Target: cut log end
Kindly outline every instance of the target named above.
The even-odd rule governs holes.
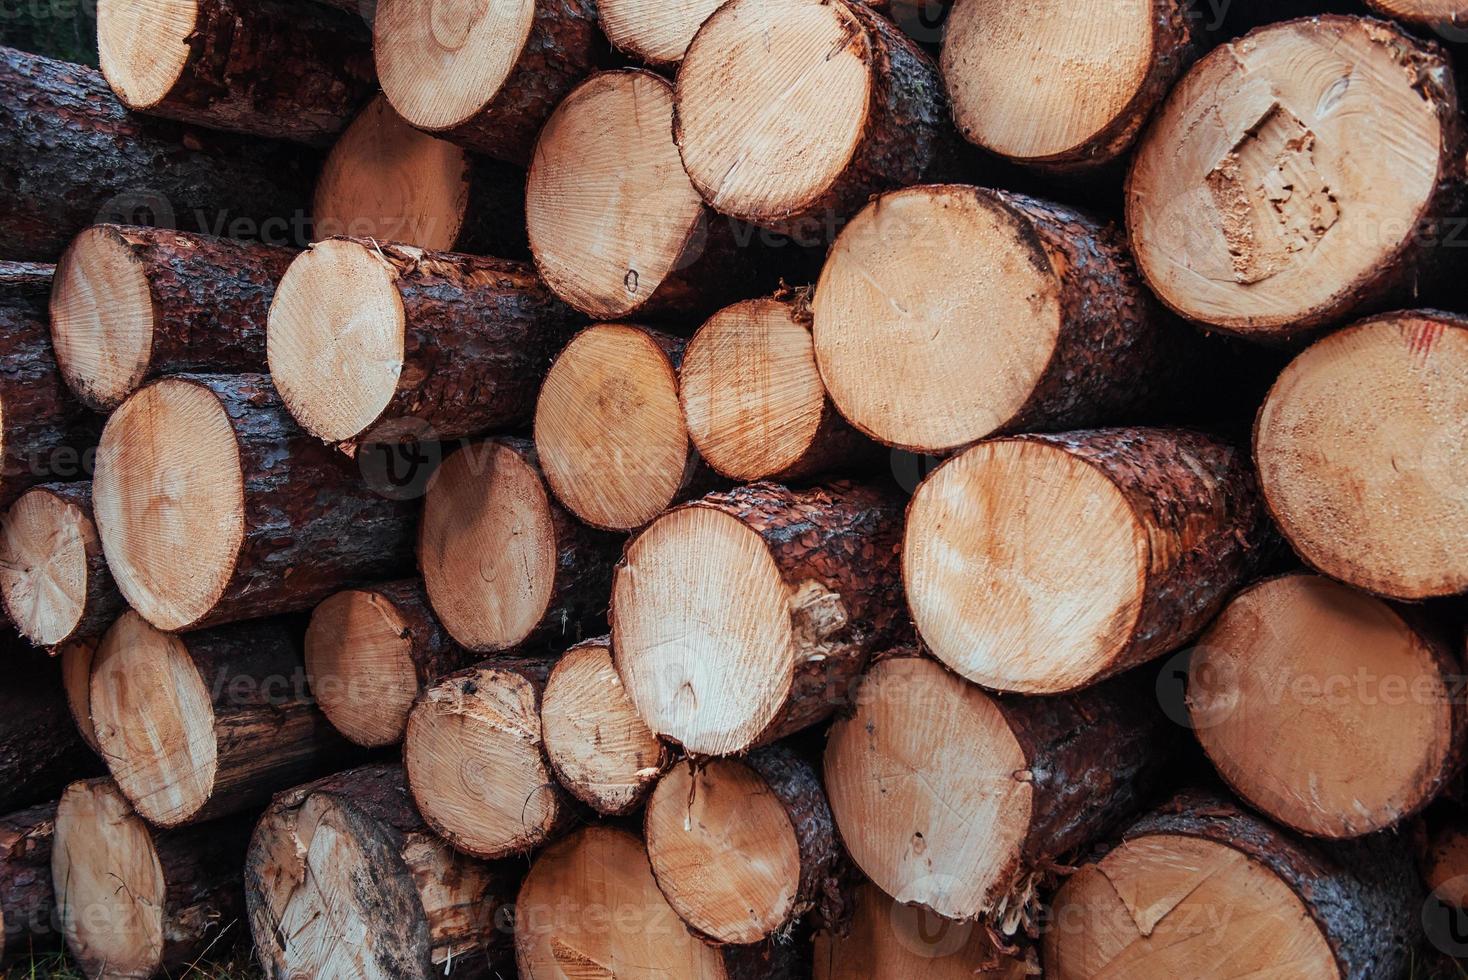
[[[1070,878],[1055,898],[1051,914],[1054,925],[1046,934],[1044,957],[1047,976],[1071,980],[1111,973],[1130,976],[1202,976],[1222,972],[1232,975],[1277,974],[1286,963],[1292,976],[1332,977],[1341,975],[1328,940],[1306,906],[1285,881],[1260,862],[1220,842],[1187,836],[1157,833],[1123,843],[1095,865],[1087,866]]]
[[[720,0],[602,0],[597,5],[602,26],[609,40],[618,48],[654,66],[670,66],[680,61],[700,26],[720,5]]]
[[[526,196],[526,220],[532,252],[546,282],[563,300],[595,318],[613,320],[631,316],[652,301],[663,283],[699,256],[689,250],[704,247],[702,201],[684,172],[673,138],[673,86],[646,70],[601,72],[581,85],[557,108],[542,130],[529,171]],[[597,215],[593,225],[588,225],[587,215]]]
[[[119,588],[131,606],[159,629],[180,630],[197,623],[210,612],[233,577],[245,531],[244,479],[239,445],[226,408],[219,398],[203,385],[180,379],[166,379],[145,387],[125,402],[109,419],[98,448],[93,503],[107,561]]]
[[[1447,25],[1456,29],[1468,18],[1468,4],[1461,0],[1365,0],[1367,6],[1381,13],[1406,22],[1431,26]],[[1458,35],[1449,35],[1449,39],[1457,39]]]
[[[1120,488],[1096,467],[1055,446],[1019,440],[1002,440],[979,445],[944,465],[922,484],[910,507],[903,556],[904,581],[914,620],[933,653],[958,672],[985,687],[1030,693],[1051,693],[1077,689],[1104,672],[1130,637],[1141,612],[1149,560],[1147,533]]]
[[[1114,159],[1117,153],[1101,141],[1130,112],[1137,112],[1133,134],[1151,106],[1133,107],[1158,55],[1154,33],[1155,0],[1121,0],[1090,16],[1064,0],[1046,0],[1040,4],[970,2],[956,3],[946,22],[941,63],[958,128],[969,140],[997,154],[1022,162],[1069,161],[1072,157],[1093,164]]]
[[[99,748],[120,788],[140,814],[156,824],[173,827],[187,822],[210,801],[219,769],[219,748],[212,694],[181,639],[153,628],[135,612],[128,612],[106,633],[96,651],[89,691],[91,712]]]
[[[1262,490],[1282,531],[1306,562],[1331,576],[1380,595],[1409,600],[1456,594],[1468,589],[1468,553],[1461,545],[1468,532],[1468,497],[1463,492],[1462,474],[1468,462],[1468,380],[1468,322],[1452,315],[1426,312],[1391,314],[1338,331],[1306,350],[1281,374],[1260,411],[1254,436]]]
[[[174,90],[192,54],[192,44],[199,15],[199,0],[152,0],[146,3],[131,3],[120,0],[102,0],[97,7],[97,35],[100,66],[115,94],[130,109],[144,111],[154,108]]]
[[[413,795],[425,820],[457,850],[483,859],[497,859],[528,851],[545,842],[565,823],[570,807],[544,757],[538,692],[532,682],[520,673],[487,664],[453,675],[428,689],[410,715],[402,754]]]
[[[1297,574],[1258,583],[1235,598],[1199,642],[1193,656],[1187,697],[1196,735],[1225,780],[1247,800],[1275,820],[1313,836],[1355,837],[1393,826],[1428,803],[1455,769],[1462,747],[1451,695],[1454,662],[1383,602],[1316,575]]]
[[[744,482],[777,476],[798,465],[811,449],[826,415],[826,391],[818,370],[809,327],[797,317],[793,304],[771,298],[740,302],[721,311],[706,322],[688,344],[680,371],[680,393],[690,436],[708,465],[728,478]]]
[[[871,41],[865,27],[845,4],[808,0],[740,0],[722,7],[702,25],[689,47],[678,74],[676,100],[678,144],[687,173],[705,200],[721,212],[756,223],[781,218],[819,201],[845,171],[865,135],[874,87]],[[766,111],[774,103],[781,111]]]
[[[691,753],[728,756],[749,748],[772,721],[791,690],[796,665],[790,593],[760,534],[724,512],[692,504],[664,515],[631,543],[614,582],[614,647],[618,670],[638,711],[653,731],[676,741]]]
[[[515,939],[518,966],[522,977],[557,976],[588,980],[638,975],[662,977],[695,977],[724,980],[728,977],[719,951],[691,936],[657,887],[641,842],[625,830],[593,825],[548,848],[536,861],[521,888],[517,903]],[[586,915],[588,909],[611,910],[610,924],[601,915]]]
[[[604,815],[624,815],[639,806],[657,782],[669,759],[670,751],[643,723],[616,673],[607,641],[590,641],[572,648],[557,662],[548,679],[542,696],[542,729],[548,760],[562,783],[572,795]]]
[[[392,402],[403,372],[406,317],[393,266],[362,241],[332,240],[318,243],[294,261],[279,285],[269,318],[267,350],[271,376],[287,408],[304,429],[327,442],[343,442],[364,435]]]
[[[677,376],[667,352],[651,334],[636,326],[602,323],[580,333],[557,358],[542,387],[536,409],[534,430],[537,453],[547,482],[563,504],[586,523],[606,530],[630,530],[644,525],[668,508],[683,488],[689,466],[690,445],[679,401]]]
[[[148,977],[157,974],[163,966],[167,882],[148,826],[113,785],[101,780],[71,784],[62,796],[57,808],[53,861],[53,877],[62,927],[69,949],[87,976]]]
[[[948,918],[966,919],[1013,910],[1030,896],[1011,892],[1026,885],[1021,879],[1021,854],[1030,826],[1033,796],[1025,751],[992,697],[930,661],[906,656],[877,663],[862,682],[855,715],[832,726],[826,749],[824,771],[829,803],[851,857],[872,881],[902,904],[920,905]],[[970,833],[973,826],[988,827],[984,845],[976,845]]]
[[[326,717],[351,743],[369,747],[385,747],[401,742],[410,710],[419,692],[419,679],[413,656],[413,639],[409,624],[393,604],[373,590],[348,590],[329,598],[314,611],[305,638],[305,664],[312,691]]]
[[[432,250],[452,251],[459,242],[470,200],[471,165],[467,152],[451,143],[425,134],[404,122],[381,95],[358,116],[333,147],[324,164],[314,192],[313,221],[317,239],[344,236],[405,243]]]
[[[1411,281],[1409,264],[1425,219],[1436,218],[1462,175],[1451,70],[1442,54],[1383,22],[1355,17],[1321,16],[1272,25],[1207,54],[1175,87],[1137,150],[1127,185],[1127,225],[1139,265],[1160,298],[1183,316],[1255,339],[1283,341],[1348,314],[1354,304]]]
[[[1064,315],[1060,276],[1026,216],[991,193],[968,187],[952,185],[911,188],[881,197],[852,219],[833,246],[813,298],[815,353],[833,401],[854,426],[884,443],[918,451],[941,451],[970,443],[1006,426],[1025,407],[1054,357]]]
[[[677,764],[660,782],[648,802],[645,825],[648,856],[659,887],[677,913],[697,931],[721,943],[748,944],[768,939],[800,912],[796,907],[801,881],[801,857],[796,833],[786,809],[758,773],[736,759],[714,759],[703,765]],[[743,856],[739,862],[727,861],[731,852]]]
[[[557,570],[557,536],[549,496],[538,470],[519,453],[502,443],[483,443],[453,454],[435,473],[425,501],[419,550],[420,564],[433,608],[454,639],[466,648],[487,652],[509,649],[523,642],[539,626],[551,602]]]
[[[84,741],[94,752],[101,753],[91,712],[90,680],[99,639],[69,641],[58,649],[57,656],[60,661],[62,682],[69,711]]]
[[[36,488],[20,496],[0,522],[0,593],[3,597],[5,610],[21,634],[37,646],[51,647],[69,640],[77,631],[86,613],[92,572],[91,557],[100,546],[96,528],[89,514],[82,507],[45,488]]]
[[[110,412],[143,382],[150,363],[156,314],[146,271],[129,246],[111,226],[101,225],[82,231],[60,259],[51,297],[52,337],[58,365],[70,388],[91,408]]]
[[[494,99],[520,59],[535,19],[536,0],[509,0],[501,3],[424,5],[413,0],[379,0],[374,23],[374,49],[379,80],[394,109],[411,125],[429,132],[447,132],[475,118]]]

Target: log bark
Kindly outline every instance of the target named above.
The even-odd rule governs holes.
[[[679,393],[691,440],[704,460],[717,472],[736,481],[798,481],[828,473],[858,473],[874,469],[888,454],[844,420],[829,397],[814,355],[808,290],[793,295],[742,301],[720,311],[702,325],[689,342],[679,370]]]
[[[515,649],[562,648],[583,638],[602,623],[612,569],[622,542],[619,537],[585,527],[553,501],[541,475],[532,444],[525,439],[501,438],[470,444],[451,455],[437,471],[427,493],[418,545],[419,564],[434,611],[456,641],[466,648],[484,653]]]
[[[5,48],[0,50],[0,183],[11,190],[0,205],[0,257],[48,261],[58,256],[77,233],[100,220],[146,223],[257,240],[310,241],[305,226],[314,158],[300,149],[269,141],[224,135],[130,113],[115,99],[97,70]]]
[[[820,778],[810,764],[784,745],[762,747],[738,759],[716,759],[676,766],[661,779],[648,804],[643,828],[649,860],[661,892],[694,933],[714,945],[761,943],[786,934],[807,914],[815,912],[823,922],[842,922],[846,917],[842,854]],[[743,856],[739,863],[728,862],[730,852]]]
[[[71,719],[64,693],[59,665],[38,651],[22,649],[17,641],[8,641],[6,684],[0,687],[0,812],[7,812],[51,799],[72,779],[96,773],[99,768]]]
[[[545,684],[541,704],[542,733],[548,763],[562,786],[580,801],[605,816],[621,816],[636,811],[653,791],[661,775],[673,763],[674,753],[650,731],[627,696],[613,663],[609,636],[578,643],[557,660]]]
[[[788,235],[807,244],[822,244],[875,193],[942,178],[955,171],[958,145],[937,65],[893,24],[863,4],[814,0],[743,0],[710,16],[689,46],[678,72],[674,132],[687,173],[704,199],[722,213]],[[803,108],[789,110],[777,131],[751,125],[731,137],[731,128],[776,97]]]
[[[383,978],[494,977],[508,958],[508,935],[501,929],[515,882],[512,869],[488,866],[453,852],[431,832],[411,802],[400,765],[374,765],[341,773],[279,794],[256,827],[245,865],[245,895],[258,955],[270,978],[334,975]],[[357,922],[363,933],[354,942],[341,942],[340,922]]]
[[[56,267],[50,264],[33,262],[2,261],[0,265],[0,294],[9,297],[37,297],[44,298],[50,294]]]
[[[104,636],[94,659],[90,688],[91,712],[100,749],[120,789],[139,813],[155,825],[169,827],[198,823],[256,808],[276,792],[342,764],[355,754],[318,709],[306,685],[299,626],[292,620],[263,620],[181,635],[160,633],[130,611]]]
[[[1064,980],[1112,969],[1122,974],[1203,975],[1218,969],[1273,971],[1288,963],[1303,976],[1337,975],[1348,980],[1401,976],[1421,941],[1420,910],[1423,892],[1401,840],[1381,834],[1355,842],[1329,845],[1297,839],[1210,793],[1188,792],[1141,819],[1125,832],[1119,845],[1097,863],[1085,865],[1058,894],[1045,947],[1046,972]],[[1129,913],[1122,904],[1144,880],[1156,903]],[[1216,921],[1221,909],[1238,922]],[[1262,931],[1251,923],[1271,923]]]
[[[139,226],[97,225],[80,234],[60,260],[51,303],[52,337],[60,370],[78,399],[94,411],[110,412],[146,381],[165,375],[190,372],[237,373],[265,371],[265,325],[276,287],[296,253],[290,249]]]
[[[921,484],[909,508],[902,564],[908,603],[921,636],[939,659],[967,678],[988,688],[1025,693],[1055,693],[1077,690],[1172,651],[1195,636],[1215,616],[1235,589],[1255,576],[1273,554],[1276,542],[1247,457],[1233,446],[1202,434],[1182,430],[1135,428],[1014,437],[980,444],[940,467]]]
[[[540,711],[542,691],[552,663],[548,658],[503,656],[446,676],[426,690],[409,716],[403,754],[409,789],[426,822],[457,851],[489,861],[524,854],[568,830],[576,813],[573,802],[555,778],[545,753]]]
[[[539,386],[556,352],[564,345],[581,319],[556,299],[526,264],[360,240],[337,239],[316,245],[296,260],[282,281],[270,317],[268,347],[272,375],[289,410],[308,431],[353,453],[363,442],[395,440],[393,430],[407,426],[421,438],[447,440],[515,427],[531,419]],[[347,337],[341,324],[350,324],[355,336]]]
[[[1093,172],[1119,160],[1129,150],[1158,105],[1200,51],[1200,39],[1190,20],[1193,8],[1184,0],[1139,0],[1096,13],[1082,31],[1077,8],[1060,2],[1034,8],[971,1],[954,4],[945,25],[941,67],[959,131],[976,145],[1015,162],[1060,175]],[[1015,112],[1019,104],[1031,109]]]
[[[412,0],[378,0],[374,32],[377,71],[385,93],[401,116],[412,125],[477,152],[523,166],[529,162],[537,134],[558,103],[602,61],[595,7],[589,0],[521,0],[510,6],[463,14],[448,30],[462,40],[455,57],[445,57],[443,43],[425,23],[423,8]],[[442,87],[453,86],[452,99],[446,99]],[[484,70],[480,62],[494,63],[494,70]]]
[[[90,481],[38,486],[23,494],[0,521],[0,592],[7,612],[21,634],[36,646],[55,647],[100,636],[126,607],[108,568],[94,519]]]
[[[56,918],[55,895],[52,884],[51,870],[56,804],[48,803],[0,817],[0,967],[7,967],[59,948],[61,944]]]
[[[385,98],[379,95],[362,111],[334,145],[326,159],[314,192],[313,215],[316,239],[347,237],[413,245],[432,251],[448,251],[529,261],[530,255],[524,222],[526,174],[521,168],[467,152],[463,148],[415,129],[399,117]]]
[[[694,754],[729,755],[764,745],[826,719],[843,703],[850,683],[861,674],[871,654],[905,635],[899,580],[900,501],[887,489],[840,482],[798,492],[768,482],[711,494],[661,517],[630,544],[614,576],[611,616],[616,665],[628,693],[650,728]],[[719,704],[717,717],[705,707]]]
[[[1326,14],[1268,25],[1207,54],[1176,85],[1134,154],[1126,189],[1126,224],[1140,269],[1161,301],[1190,320],[1263,343],[1294,344],[1353,314],[1388,308],[1430,284],[1451,253],[1464,193],[1464,134],[1451,65],[1444,50],[1379,20]],[[1270,174],[1290,173],[1285,192]],[[1346,88],[1339,80],[1348,76],[1370,80]],[[1277,100],[1258,97],[1265,90],[1279,93]]]
[[[1169,323],[1141,282],[1120,235],[1096,219],[1071,208],[1012,193],[960,185],[914,187],[877,198],[846,227],[827,258],[812,300],[814,346],[820,372],[838,409],[857,429],[888,445],[923,453],[941,453],[993,435],[1021,431],[1052,431],[1127,420],[1187,381],[1189,337]],[[873,364],[896,344],[902,346],[902,362]]]
[[[318,146],[328,146],[372,94],[375,80],[368,40],[360,23],[314,5],[260,0],[193,0],[187,5],[193,16],[184,24],[176,11],[140,0],[101,0],[97,11],[100,64],[105,77],[120,100],[131,110],[209,128]]]
[[[154,830],[132,811],[123,795],[109,779],[71,783],[58,803],[51,875],[68,950],[87,977],[147,978],[163,972],[174,973],[192,964],[226,934],[224,930],[242,914],[241,873],[251,823],[243,817],[179,830]]]
[[[1071,695],[1046,698],[1010,698],[988,695],[907,647],[877,661],[856,691],[856,713],[833,724],[826,748],[824,769],[827,794],[843,841],[853,860],[870,879],[900,903],[921,906],[950,919],[988,918],[1010,935],[1035,921],[1038,894],[1049,882],[1059,859],[1113,831],[1148,804],[1174,749],[1159,712],[1142,691],[1118,681]],[[970,833],[974,824],[991,828],[981,841]]]
[[[370,485],[350,462],[301,431],[288,415],[267,375],[183,375],[146,385],[111,417],[99,449],[93,498],[108,559],[128,601],[161,629],[186,630],[305,609],[344,587],[390,578],[410,567],[415,514],[410,502],[393,499],[388,488]],[[218,462],[176,485],[161,483],[176,460],[195,454]],[[135,513],[156,511],[168,499],[156,531],[138,532]],[[185,546],[195,558],[187,579],[180,578],[175,561]]]

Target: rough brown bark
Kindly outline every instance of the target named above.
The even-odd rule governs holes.
[[[62,371],[79,399],[94,411],[110,412],[133,390],[157,376],[195,371],[211,373],[265,372],[265,327],[275,288],[296,253],[290,249],[148,227],[105,225],[89,230],[88,235],[103,235],[132,255],[134,266],[147,283],[152,305],[146,366],[120,395],[104,396],[88,385],[88,379],[62,363]],[[71,250],[60,261],[61,279],[65,280]],[[65,322],[57,322],[56,330],[65,330]]]
[[[69,781],[98,771],[98,767],[71,718],[64,693],[59,664],[37,651],[20,648],[18,641],[8,641],[6,683],[0,687],[0,813],[53,798]]]
[[[135,115],[122,108],[97,70],[5,48],[0,50],[0,184],[8,190],[0,204],[0,257],[47,261],[59,255],[76,233],[97,221],[137,221],[240,238],[307,242],[305,221],[315,160],[308,152],[270,141],[229,136]]]
[[[257,951],[269,977],[283,978],[327,974],[327,961],[341,967],[332,917],[355,912],[366,932],[345,955],[355,975],[427,979],[447,972],[454,977],[493,977],[507,954],[508,933],[500,928],[515,882],[513,869],[489,867],[454,853],[433,835],[411,802],[400,765],[382,764],[351,770],[284,792],[275,799],[257,826],[245,865],[245,897]],[[288,918],[291,904],[316,896],[323,914],[303,922],[299,913]],[[350,852],[334,841],[316,848],[311,845],[319,829],[350,840]],[[343,888],[319,887],[335,877]]]
[[[128,81],[146,66],[130,64],[109,51],[108,33],[128,30],[142,3],[105,0],[98,12],[102,68],[120,98],[135,111],[211,128],[267,138],[286,139],[317,146],[328,145],[373,93],[375,78],[368,41],[360,23],[310,4],[278,3],[274,0],[197,0],[194,25],[183,43],[190,49],[178,75],[161,98],[146,101],[128,98]]]
[[[22,296],[43,297],[49,295],[56,266],[44,263],[0,261],[0,295],[18,297]]]
[[[0,817],[0,928],[0,968],[12,965],[25,958],[48,952],[61,946],[55,918],[55,901],[51,875],[51,857],[56,804],[49,803]]]

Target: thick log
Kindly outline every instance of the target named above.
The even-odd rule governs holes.
[[[355,466],[296,427],[266,375],[218,375],[183,375],[146,385],[113,414],[103,434],[94,482],[94,505],[108,561],[128,602],[159,629],[180,631],[309,608],[343,587],[387,579],[411,567],[414,508],[366,482]]]
[[[316,184],[312,211],[316,238],[346,237],[409,244],[433,251],[449,251],[514,259],[530,259],[524,220],[525,172],[517,167],[468,153],[465,149],[417,130],[401,119],[381,94],[362,111],[332,147]]]
[[[789,235],[806,244],[822,244],[875,193],[945,177],[954,170],[958,137],[953,129],[937,65],[889,21],[862,4],[836,0],[743,0],[725,5],[703,23],[681,62],[676,83],[674,133],[686,171],[701,196],[721,213]]]
[[[881,659],[867,674],[856,693],[856,711],[832,725],[824,760],[825,789],[843,841],[853,860],[871,880],[900,903],[921,906],[950,919],[990,918],[1008,934],[1032,923],[1038,892],[1047,885],[1058,859],[1105,836],[1151,801],[1148,797],[1166,767],[1172,742],[1154,704],[1117,682],[1072,695],[1047,698],[1006,698],[987,694],[929,660],[901,650],[897,656]]]
[[[831,397],[846,419],[867,435],[891,446],[935,454],[996,434],[1020,431],[1052,431],[1125,420],[1164,393],[1168,376],[1179,369],[1176,333],[1145,289],[1117,232],[1079,211],[1019,195],[963,185],[913,187],[877,198],[846,226],[826,260],[812,300],[814,352]]]
[[[196,823],[256,808],[276,792],[338,766],[354,754],[316,706],[305,684],[299,625],[288,619],[261,620],[182,635],[159,632],[130,610],[103,638],[95,654],[90,685],[90,708],[100,751],[119,787],[137,811],[155,825],[167,827]]]
[[[408,579],[336,593],[315,609],[305,636],[305,665],[312,692],[328,719],[351,743],[366,747],[386,747],[402,742],[410,710],[422,689],[440,677],[477,662],[483,657],[459,647],[434,615],[421,579]]]
[[[53,343],[61,373],[79,400],[94,411],[110,412],[146,381],[165,375],[189,372],[236,373],[264,371],[266,321],[275,289],[296,253],[290,249],[139,226],[97,225],[78,235],[59,262],[50,305]]]
[[[501,926],[515,887],[514,869],[488,866],[455,853],[429,830],[409,799],[401,766],[374,765],[341,773],[279,794],[256,827],[245,864],[245,894],[251,927],[261,963],[272,980],[333,976],[396,980],[423,980],[446,975],[456,978],[496,977],[508,958],[508,935]],[[351,941],[343,940],[342,923],[352,923]]]
[[[1460,546],[1468,532],[1468,501],[1463,492],[1461,460],[1468,449],[1468,436],[1460,422],[1468,408],[1468,318],[1434,311],[1409,311],[1372,318],[1329,335],[1303,352],[1281,373],[1258,413],[1253,445],[1263,494],[1275,521],[1300,557],[1324,574],[1374,593],[1406,601],[1468,592],[1468,552]]]
[[[920,485],[909,507],[902,562],[907,601],[920,635],[936,656],[961,675],[990,689],[1035,694],[1074,691],[1172,651],[1195,636],[1273,554],[1276,541],[1245,453],[1208,435],[1173,429],[1124,428],[1014,437],[982,443],[944,463]]]
[[[587,525],[611,531],[629,531],[646,524],[699,484],[707,481],[689,439],[679,398],[677,369],[688,341],[632,324],[597,324],[577,334],[556,358],[542,385],[535,412],[534,432],[537,455],[548,485],[561,503]]]
[[[669,903],[696,934],[717,945],[762,943],[787,934],[807,913],[816,912],[822,921],[835,922],[843,918],[842,855],[821,781],[814,769],[786,746],[761,747],[740,759],[714,759],[677,765],[660,780],[647,805],[644,832],[649,861],[657,884]]]
[[[74,960],[87,978],[143,978],[182,971],[228,933],[224,931],[242,915],[241,874],[250,827],[248,820],[239,818],[178,830],[154,830],[132,810],[124,796],[109,779],[71,783],[57,805],[52,865],[52,878],[66,944]]]
[[[1134,155],[1126,192],[1126,223],[1141,271],[1162,302],[1189,319],[1262,342],[1293,342],[1356,312],[1383,308],[1416,293],[1442,255],[1438,246],[1452,241],[1463,196],[1464,142],[1452,68],[1444,51],[1380,20],[1329,15],[1270,25],[1216,49],[1197,63],[1174,88]]]
[[[513,0],[503,3],[430,9],[415,0],[378,0],[374,29],[376,65],[384,93],[401,116],[412,125],[470,149],[514,164],[528,164],[539,129],[572,88],[593,71],[602,57],[594,5],[588,0]]]
[[[1208,794],[1187,793],[1139,821],[1124,834],[1122,842],[1097,862],[1085,864],[1056,895],[1044,948],[1046,975],[1065,980],[1099,976],[1199,976],[1260,974],[1383,980],[1404,975],[1421,941],[1421,889],[1402,841],[1386,834],[1332,846],[1296,839],[1226,801]]]
[[[599,73],[578,86],[555,111],[541,132],[530,167],[526,191],[526,219],[530,244],[538,269],[558,296],[596,320],[685,316],[707,311],[753,291],[763,272],[752,229],[743,229],[707,208],[687,176],[673,140],[674,88],[668,81],[649,71],[626,69]]]
[[[48,803],[0,817],[0,967],[9,967],[59,948],[61,944],[51,872],[56,803]]]
[[[6,612],[21,634],[36,646],[53,647],[100,636],[126,607],[107,565],[93,515],[91,482],[40,485],[24,493],[0,519],[0,594]]]
[[[0,205],[0,258],[53,260],[78,232],[100,221],[143,222],[188,230],[257,240],[308,241],[305,222],[315,158],[299,149],[271,141],[219,134],[130,113],[118,102],[97,70],[0,47],[0,184],[9,189]]]
[[[1189,667],[1188,710],[1196,735],[1219,773],[1236,792],[1271,819],[1308,835],[1332,838],[1356,837],[1391,827],[1422,810],[1462,768],[1468,731],[1468,710],[1460,696],[1463,664],[1444,639],[1410,613],[1322,577],[1301,573],[1265,580],[1238,594],[1198,642]]]
[[[444,677],[426,690],[410,714],[402,753],[410,791],[426,822],[456,850],[488,861],[527,853],[570,828],[576,809],[553,774],[544,747],[541,719],[541,694],[552,663],[549,659],[504,656]]]
[[[100,755],[101,750],[96,738],[95,726],[92,720],[90,686],[92,667],[101,637],[95,637],[90,639],[73,641],[65,644],[53,651],[53,655],[60,663],[61,681],[68,710],[81,738],[92,751]]]
[[[745,947],[715,947],[699,941],[685,927],[656,885],[641,841],[630,832],[616,827],[594,825],[554,844],[536,859],[520,890],[516,904],[515,941],[517,963],[521,977],[696,977],[702,980],[791,980],[804,974],[805,944],[788,940]]]
[[[798,492],[773,484],[756,484],[710,495],[664,514],[630,544],[613,580],[612,617],[615,664],[630,697],[649,728],[697,755],[733,755],[773,741],[828,718],[844,701],[849,684],[863,672],[869,656],[906,634],[898,566],[902,501],[886,489],[839,482]]]
[[[281,282],[269,317],[268,354],[272,377],[288,409],[308,432],[349,451],[375,439],[392,442],[392,429],[408,427],[426,439],[455,439],[518,426],[532,418],[537,391],[555,353],[563,346],[581,319],[554,297],[527,264],[432,251],[365,240],[335,239],[315,245],[296,259]]]
[[[541,696],[542,734],[547,761],[559,782],[572,795],[604,816],[620,816],[633,812],[643,804],[675,757],[669,747],[651,732],[636,711],[615,670],[609,637],[600,637],[573,646],[553,666]]]
[[[999,950],[982,923],[947,921],[924,909],[899,905],[867,881],[855,888],[854,911],[848,933],[825,928],[814,936],[813,980],[871,980],[875,978],[910,978],[928,980],[1021,980],[1033,974],[1023,957]]]
[[[721,475],[740,482],[763,480],[796,481],[831,472],[855,472],[873,468],[887,454],[843,419],[828,396],[816,362],[807,293],[748,300],[724,308],[702,325],[687,345],[679,372],[680,397],[690,437],[704,460]]]
[[[1093,171],[1119,160],[1128,152],[1157,106],[1198,53],[1200,42],[1190,21],[1192,6],[1185,0],[1124,0],[1087,13],[1063,0],[1046,0],[1040,4],[962,0],[951,7],[944,30],[941,66],[959,131],[972,143],[1007,159],[1046,171],[1071,174]]]
[[[250,0],[99,0],[96,13],[100,67],[117,97],[131,110],[209,128],[318,146],[328,145],[373,93],[375,80],[368,40],[360,22],[311,4]]]
[[[7,640],[5,684],[0,685],[0,812],[6,812],[56,798],[61,789],[80,775],[92,775],[100,769],[71,718],[63,687],[60,665],[40,652],[21,648],[20,642]]]
[[[460,646],[486,653],[525,647],[564,646],[579,641],[604,614],[612,568],[622,538],[583,526],[553,500],[536,461],[533,445],[526,440],[505,438],[469,444],[451,455],[435,473],[425,499],[418,548],[419,565],[435,613]]]

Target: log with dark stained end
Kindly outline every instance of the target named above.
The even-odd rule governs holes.
[[[183,375],[154,382],[137,391],[109,420],[98,455],[93,502],[108,560],[124,596],[159,629],[186,630],[309,608],[341,588],[391,578],[410,569],[416,508],[371,486],[354,463],[300,430],[286,411],[267,375]],[[178,555],[186,553],[193,559],[187,567],[179,566]]]
[[[17,639],[3,640],[6,663],[5,683],[0,686],[0,813],[55,798],[59,791],[74,778],[99,772],[98,764],[72,721],[63,686],[60,665],[40,651],[26,649]]]
[[[432,833],[414,807],[400,766],[383,764],[354,769],[286,791],[277,796],[257,825],[245,863],[244,888],[250,924],[260,959],[270,977],[339,976],[424,980],[442,975],[473,980],[497,976],[508,955],[508,934],[501,929],[514,889],[516,869],[486,865],[453,852]],[[342,921],[357,923],[362,933],[352,942],[342,942],[339,930]]]
[[[51,871],[52,850],[55,827],[56,803],[48,803],[0,817],[0,968],[13,966],[23,959],[56,950],[61,946]]]
[[[312,4],[258,0],[100,0],[96,11],[100,66],[118,99],[135,111],[214,129],[273,139],[286,139],[317,146],[327,146],[371,95],[376,85],[368,42],[362,23]]]
[[[0,258],[52,261],[82,229],[101,221],[140,222],[247,239],[308,242],[305,224],[316,160],[308,151],[271,141],[221,134],[130,113],[118,102],[97,70],[0,47],[0,183],[8,189],[0,203]]]
[[[146,381],[165,375],[189,372],[236,373],[265,371],[265,323],[276,287],[296,253],[290,249],[139,226],[96,225],[79,235],[60,259],[50,305],[52,337],[61,373],[80,400],[94,411],[109,412]]]

